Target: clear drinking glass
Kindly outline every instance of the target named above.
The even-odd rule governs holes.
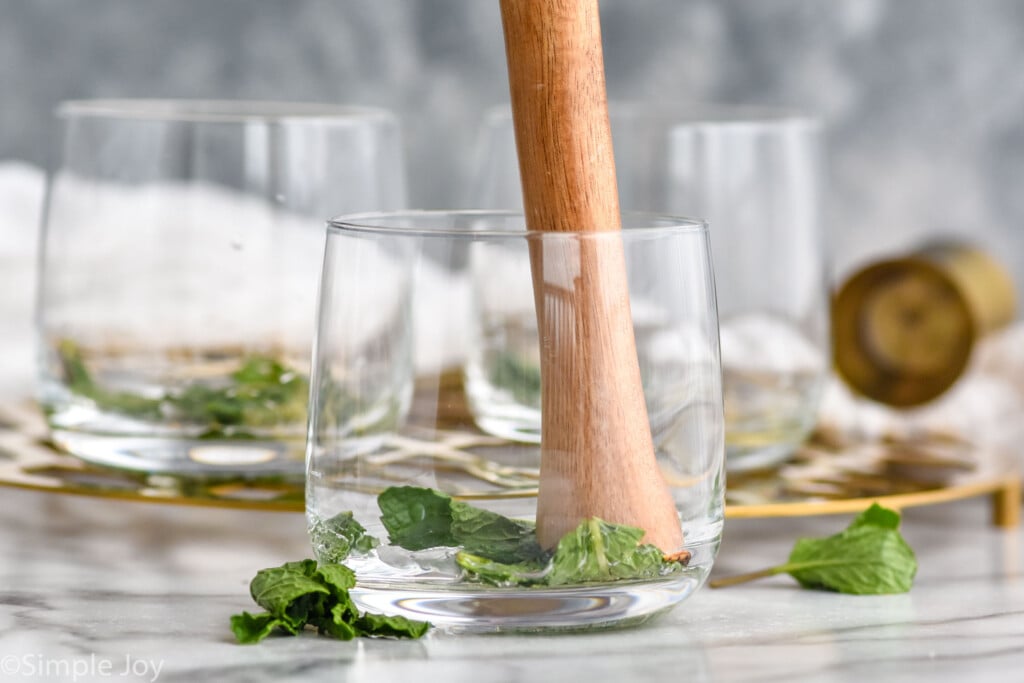
[[[644,618],[686,598],[704,582],[717,551],[722,527],[724,438],[716,308],[706,226],[683,219],[627,214],[623,233],[529,233],[519,213],[441,212],[373,214],[336,219],[329,226],[315,346],[306,498],[309,529],[316,554],[322,560],[343,560],[357,572],[356,601],[366,609],[418,618],[456,629],[481,630],[576,628]],[[490,285],[525,317],[533,305],[530,269],[519,269],[531,248],[568,265],[558,273],[570,272],[578,251],[612,239],[623,243],[639,363],[657,460],[676,507],[690,558],[686,565],[659,560],[653,571],[632,573],[625,561],[594,551],[614,574],[567,578],[547,563],[584,564],[580,557],[537,547],[533,535],[542,457],[559,457],[534,444],[481,432],[468,408],[460,356],[450,352],[470,331],[488,328],[479,318],[491,314],[466,298],[472,282],[490,272]],[[532,400],[539,394],[539,340],[535,337],[493,339],[487,351],[501,357],[509,391]],[[411,536],[393,528],[396,501],[405,504],[405,521],[424,522]],[[490,542],[496,535],[514,543],[495,566]],[[555,334],[579,334],[570,325],[556,328]],[[495,366],[476,356],[468,367]]]
[[[64,129],[60,161],[51,181],[43,241],[38,309],[42,402],[55,444],[95,463],[154,473],[213,476],[302,474],[308,391],[308,365],[315,311],[318,264],[322,261],[325,217],[344,211],[396,209],[404,206],[404,179],[398,125],[392,115],[380,110],[293,103],[128,100],[69,102],[57,110]]]
[[[787,459],[813,428],[820,396],[830,366],[829,299],[825,253],[819,213],[821,169],[820,127],[813,119],[785,112],[737,108],[678,109],[619,103],[610,107],[621,205],[628,210],[648,210],[701,217],[709,222],[718,293],[725,398],[727,465],[731,471],[771,466]],[[469,203],[489,209],[515,209],[522,206],[510,112],[500,108],[489,113],[482,128],[476,172],[469,189]],[[466,369],[472,405],[481,428],[503,436],[513,435],[528,441],[536,438],[539,415],[536,404],[502,386],[508,374],[499,366],[481,369],[470,364]],[[506,315],[498,309],[512,305],[503,298],[496,301],[489,290],[476,288],[473,297],[494,314],[477,318],[485,326],[472,337],[484,346],[469,358],[498,358],[488,347],[491,340],[537,334],[520,305]]]

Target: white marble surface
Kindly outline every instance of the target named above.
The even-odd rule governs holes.
[[[919,577],[911,594],[886,597],[854,597],[800,590],[786,577],[725,589],[705,589],[662,618],[636,629],[582,635],[534,636],[471,636],[434,633],[419,642],[379,641],[340,642],[318,637],[274,638],[255,646],[235,645],[228,627],[229,614],[251,607],[246,584],[256,569],[309,555],[301,514],[242,512],[77,498],[0,488],[0,680],[107,681],[331,681],[416,682],[677,680],[682,681],[919,681],[954,680],[1019,682],[1024,678],[1024,531],[999,531],[988,524],[988,507],[980,500],[907,511],[904,532],[920,559]],[[797,535],[828,534],[846,524],[845,516],[825,519],[730,521],[715,573],[722,575],[760,568],[784,559]]]

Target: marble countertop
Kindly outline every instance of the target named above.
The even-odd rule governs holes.
[[[310,555],[302,515],[210,509],[100,500],[2,488],[0,496],[0,680],[213,682],[312,681],[478,683],[485,681],[630,681],[634,680],[723,681],[1012,681],[1024,681],[1024,531],[992,528],[984,501],[974,500],[906,511],[904,533],[920,558],[920,573],[911,594],[881,597],[857,597],[800,590],[788,576],[719,590],[706,588],[668,614],[638,628],[589,634],[546,636],[475,636],[434,633],[421,641],[335,641],[319,637],[274,638],[254,646],[236,646],[227,625],[230,614],[251,607],[246,584],[257,569]],[[797,536],[830,534],[845,525],[847,517],[730,521],[715,573],[725,575],[761,568],[783,560]]]

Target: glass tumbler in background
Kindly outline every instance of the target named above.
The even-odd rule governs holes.
[[[308,366],[326,217],[345,211],[396,209],[405,205],[404,175],[397,120],[381,110],[294,103],[123,100],[68,102],[57,111],[64,130],[60,158],[51,181],[43,238],[38,309],[42,401],[54,442],[71,453],[96,463],[148,473],[199,476],[301,475],[308,399]]]
[[[311,406],[306,505],[310,534],[317,557],[345,562],[357,572],[358,585],[351,593],[362,608],[424,619],[450,628],[479,631],[584,627],[637,620],[681,602],[704,582],[717,551],[723,521],[723,416],[715,298],[706,225],[678,218],[626,215],[623,233],[529,233],[521,214],[455,211],[370,214],[333,220],[327,238],[312,380],[316,388]],[[493,285],[496,307],[502,290],[510,307],[533,316],[532,277],[529,268],[489,270],[490,283],[480,283],[490,263],[525,263],[531,248],[564,267],[545,270],[544,288],[559,287],[558,321],[573,321],[571,304],[577,285],[571,276],[581,250],[596,248],[597,241],[621,240],[629,279],[639,363],[658,463],[666,480],[685,536],[688,564],[662,562],[637,570],[604,554],[613,542],[581,532],[594,544],[573,551],[538,547],[534,532],[541,459],[558,455],[511,435],[509,439],[482,433],[475,424],[461,386],[462,359],[451,356],[448,349],[469,330],[487,329],[492,313],[473,302],[457,307],[470,283]],[[486,350],[499,360],[474,357],[468,379],[478,370],[505,366],[509,373],[502,383],[520,401],[539,392],[538,337],[492,339]],[[556,335],[578,335],[571,322],[553,328]],[[578,576],[564,569],[590,566],[596,572]],[[630,533],[607,526],[603,534]],[[414,528],[401,531],[402,523],[415,521]]]
[[[736,108],[681,109],[619,103],[610,108],[622,208],[698,216],[709,222],[717,284],[725,397],[727,467],[734,471],[768,467],[788,459],[813,428],[822,388],[829,369],[829,295],[826,258],[819,213],[821,172],[820,126],[808,117],[767,110]],[[473,337],[481,344],[466,369],[468,391],[480,428],[504,436],[516,434],[525,440],[535,438],[540,420],[536,402],[503,386],[506,380],[518,381],[517,366],[492,350],[494,341],[536,335],[536,326],[522,310],[504,298],[495,300],[489,287],[475,287],[473,298],[493,314],[477,318],[482,327]],[[522,206],[510,113],[503,108],[490,112],[482,128],[476,172],[467,199],[472,204],[497,210]],[[487,267],[521,269],[524,265],[507,262]]]

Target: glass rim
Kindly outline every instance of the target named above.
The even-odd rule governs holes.
[[[400,221],[436,219],[446,216],[465,219],[482,219],[491,218],[497,220],[520,218],[525,225],[525,213],[512,210],[464,209],[443,210],[431,209],[364,212],[337,216],[326,221],[328,234],[360,233],[386,235],[410,235],[428,237],[491,238],[533,238],[558,239],[564,237],[593,237],[620,234],[634,237],[674,233],[709,235],[708,223],[700,219],[676,216],[655,212],[633,211],[622,211],[623,224],[623,230],[574,230],[544,231],[525,228],[505,229],[494,228],[490,229],[418,226],[410,228],[394,224]]]
[[[87,117],[115,119],[176,122],[229,123],[285,121],[292,120],[327,122],[343,122],[355,120],[396,121],[393,112],[377,107],[280,100],[143,98],[66,99],[56,106],[55,115],[60,118]]]

